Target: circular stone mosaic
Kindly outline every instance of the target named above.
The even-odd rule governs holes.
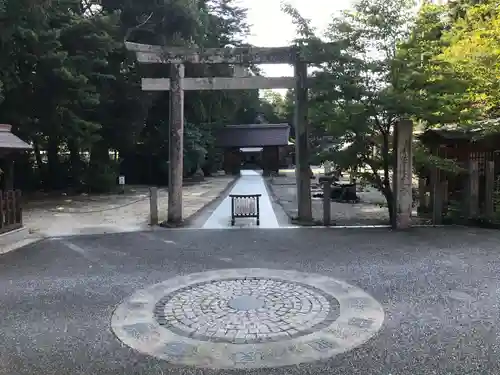
[[[380,329],[384,318],[383,309],[378,302],[360,289],[341,281],[321,275],[281,270],[255,269],[233,269],[212,271],[177,277],[139,291],[118,306],[112,318],[112,328],[119,339],[129,346],[139,351],[176,364],[215,368],[248,368],[284,366],[328,358],[351,349],[365,342]]]
[[[281,340],[312,333],[331,324],[339,316],[339,304],[333,297],[314,287],[284,280],[261,277],[249,277],[210,281],[188,286],[162,298],[157,304],[155,310],[158,323],[177,334],[206,341],[236,343],[251,343]]]

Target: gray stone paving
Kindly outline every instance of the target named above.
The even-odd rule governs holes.
[[[203,340],[234,343],[239,341],[249,343],[287,339],[301,334],[324,322],[333,322],[338,315],[338,304],[329,302],[332,298],[324,294],[293,282],[263,278],[237,279],[215,281],[194,286],[168,296],[157,305],[160,310],[157,314],[161,320],[161,325],[175,329],[176,333]]]
[[[383,322],[384,312],[379,303],[360,289],[338,280],[318,275],[290,271],[263,269],[238,269],[214,271],[190,275],[167,281],[137,292],[118,307],[113,317],[112,324],[113,331],[124,343],[139,351],[174,363],[213,368],[244,368],[277,367],[328,358],[349,350],[365,342],[379,330]],[[173,346],[185,345],[184,354],[173,356],[164,350]],[[254,358],[243,361],[240,356]],[[268,353],[281,353],[276,356]]]

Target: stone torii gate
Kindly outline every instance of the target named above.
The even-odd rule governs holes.
[[[308,61],[296,46],[267,48],[261,47],[216,48],[179,47],[169,47],[125,42],[126,48],[135,53],[139,63],[150,64],[171,64],[170,78],[142,78],[142,91],[170,91],[170,121],[168,211],[168,222],[175,225],[182,222],[183,140],[184,116],[184,90],[239,90],[285,88],[295,88],[295,106],[294,121],[296,140],[296,173],[298,204],[298,218],[304,222],[312,221],[312,212],[310,188],[309,149],[307,118],[308,107],[307,102],[308,92],[307,63],[323,61]],[[411,208],[411,182],[412,160],[411,152],[412,136],[412,125],[407,121],[401,121],[396,127],[395,138],[395,168],[393,180],[394,186],[395,228],[406,228],[410,226]],[[247,65],[252,64],[292,64],[295,69],[295,77],[264,77],[260,76],[238,77],[218,77],[184,78],[184,64],[186,63]]]
[[[298,205],[298,215],[301,220],[308,221],[312,220],[310,188],[308,132],[307,125],[307,61],[301,57],[297,47],[284,47],[266,48],[254,47],[232,48],[212,48],[166,47],[126,42],[126,48],[135,53],[139,63],[152,64],[171,64],[170,78],[142,78],[142,91],[170,91],[170,121],[168,218],[168,223],[179,224],[182,220],[183,139],[184,111],[184,90],[237,90],[287,88],[295,88],[295,115],[296,153],[297,157],[296,170]],[[237,77],[218,77],[184,78],[184,66],[185,62],[207,64],[233,64],[237,65],[258,64],[293,64],[295,68],[295,77],[265,77],[259,76]]]

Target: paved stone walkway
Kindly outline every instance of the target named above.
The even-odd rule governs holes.
[[[260,173],[252,170],[241,170],[241,176],[229,194],[260,194],[259,204],[260,208],[260,228],[278,228],[279,224],[264,181]],[[256,227],[256,218],[240,218],[236,219],[235,226],[231,227],[231,199],[228,195],[220,204],[202,226],[204,229],[231,228]]]
[[[142,230],[148,227],[150,206],[149,205],[149,189],[145,187],[137,187],[123,195],[109,195],[82,197],[71,197],[45,202],[35,202],[28,205],[23,214],[24,225],[43,236],[60,236],[64,235],[102,233]],[[209,203],[218,197],[234,179],[232,176],[220,176],[207,179],[203,182],[184,187],[183,192],[183,210],[184,218],[188,219]],[[160,221],[166,220],[168,205],[167,189],[159,189],[159,217]]]

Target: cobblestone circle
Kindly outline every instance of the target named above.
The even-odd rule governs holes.
[[[173,364],[215,369],[239,369],[280,367],[327,359],[363,344],[379,331],[384,321],[384,310],[376,300],[358,287],[328,276],[288,270],[247,268],[241,269],[221,269],[177,276],[137,291],[118,305],[111,319],[111,327],[117,338],[130,347],[140,352]]]
[[[237,343],[251,343],[283,340],[309,334],[331,324],[339,315],[339,304],[333,297],[314,287],[290,281],[260,277],[252,278],[236,278],[199,283],[179,290],[162,298],[155,306],[155,314],[159,324],[179,335],[207,341]]]

